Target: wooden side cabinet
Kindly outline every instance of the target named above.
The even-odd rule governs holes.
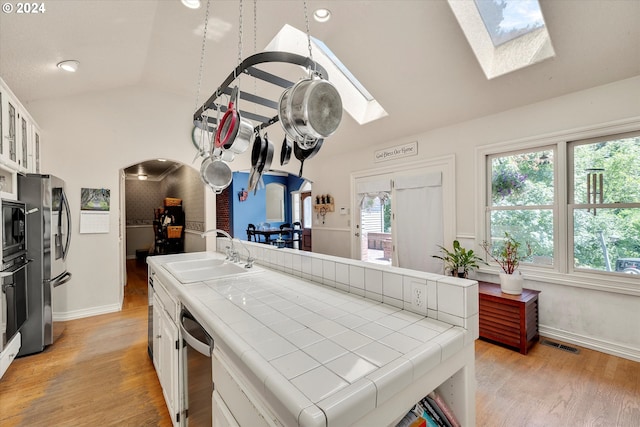
[[[500,343],[518,350],[522,354],[526,354],[533,344],[539,339],[538,326],[538,297],[539,291],[524,289],[522,295],[512,295],[501,292],[500,285],[486,282],[479,281],[479,334],[481,338]]]

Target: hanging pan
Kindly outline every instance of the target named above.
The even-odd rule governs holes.
[[[283,166],[287,164],[288,164],[289,160],[290,160],[293,148],[291,141],[285,135],[285,137],[282,144],[280,155],[280,165]]]
[[[252,168],[249,177],[248,191],[254,191],[254,195],[257,191],[258,185],[260,183],[263,173],[271,168],[274,152],[273,144],[269,141],[267,133],[262,139],[259,134],[256,134],[252,149]]]
[[[250,121],[241,117],[240,113],[236,108],[238,97],[238,86],[233,87],[227,110],[218,125],[215,137],[215,146],[239,154],[243,153],[252,143],[254,136],[253,126]]]
[[[299,173],[298,177],[302,177],[303,171],[304,161],[314,156],[320,149],[323,143],[323,139],[318,139],[314,147],[310,148],[303,148],[298,144],[294,144],[293,148],[295,157],[300,160],[301,164]]]
[[[252,165],[249,177],[248,188],[248,192],[254,191],[254,195],[259,180],[258,167],[257,167],[261,160],[260,158],[262,154],[264,142],[258,133],[256,133],[253,143],[251,157]]]

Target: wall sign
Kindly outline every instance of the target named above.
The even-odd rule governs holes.
[[[410,143],[393,147],[383,149],[375,152],[375,162],[381,162],[405,157],[414,156],[418,154],[418,150],[417,141],[415,141]]]

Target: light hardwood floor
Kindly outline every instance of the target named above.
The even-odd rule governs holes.
[[[157,377],[147,354],[147,315],[146,266],[132,259],[128,264],[128,281],[124,306],[121,312],[55,324],[56,342],[43,353],[16,359],[0,382],[0,426],[171,426]],[[476,341],[477,426],[556,426],[561,427],[576,426],[640,427],[640,363],[581,348],[578,355],[538,344],[526,356],[487,342]]]

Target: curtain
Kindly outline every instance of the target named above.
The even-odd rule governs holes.
[[[393,203],[396,214],[395,229],[395,241],[397,261],[397,266],[416,270],[437,273],[441,273],[442,266],[441,262],[431,256],[439,253],[439,245],[443,245],[443,213],[442,190],[442,175],[440,171],[434,173],[396,177],[394,181],[395,197]]]
[[[374,199],[379,196],[381,201],[388,197],[392,187],[390,179],[379,179],[381,180],[366,182],[359,182],[356,186],[356,196],[357,206],[362,207],[366,199]]]

